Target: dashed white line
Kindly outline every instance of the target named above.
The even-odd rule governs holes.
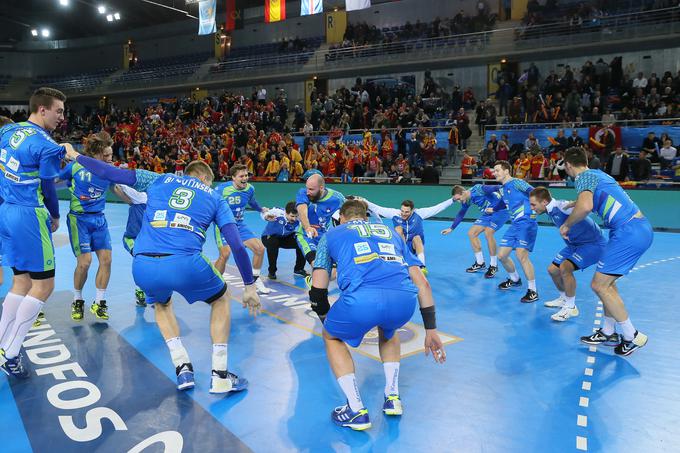
[[[587,438],[581,436],[577,436],[576,441],[576,449],[586,451],[587,449]]]
[[[588,407],[589,405],[589,398],[587,397],[580,397],[579,400],[579,406],[584,407]]]
[[[583,415],[578,415],[577,418],[577,425],[581,427],[587,427],[587,416]]]
[[[583,381],[582,384],[582,390],[589,391],[590,391],[592,384],[590,381]]]

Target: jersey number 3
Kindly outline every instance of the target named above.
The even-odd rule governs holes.
[[[171,197],[169,201],[169,206],[176,210],[186,210],[190,206],[195,195],[195,192],[191,190],[183,188],[176,188],[173,192]]]

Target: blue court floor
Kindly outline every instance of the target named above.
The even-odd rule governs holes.
[[[229,347],[229,368],[250,381],[249,391],[223,398],[208,394],[211,345],[208,326],[209,307],[204,304],[189,306],[179,297],[174,302],[184,341],[196,369],[196,389],[182,394],[174,389],[174,371],[167,348],[155,324],[153,308],[135,308],[131,261],[121,244],[128,207],[111,203],[106,210],[114,245],[112,278],[108,294],[111,319],[106,323],[97,322],[88,311],[80,324],[69,319],[74,263],[63,223],[54,240],[58,244],[56,292],[46,306],[47,325],[28,333],[24,354],[34,372],[28,381],[10,381],[0,374],[0,452],[223,452],[240,451],[273,452],[382,451],[397,452],[680,452],[680,357],[676,328],[680,323],[679,297],[676,291],[680,265],[680,234],[656,233],[654,243],[633,272],[618,284],[636,327],[650,336],[647,347],[627,358],[616,357],[611,348],[584,346],[577,339],[599,326],[602,311],[589,287],[592,270],[578,273],[577,303],[581,315],[564,323],[552,322],[543,302],[558,296],[545,269],[563,244],[555,227],[541,227],[533,256],[541,301],[530,305],[518,302],[526,288],[501,293],[495,286],[506,276],[502,269],[493,281],[463,271],[473,260],[466,233],[470,223],[464,223],[448,237],[438,234],[449,222],[425,221],[427,263],[437,305],[439,330],[446,334],[448,362],[439,366],[423,355],[418,313],[403,332],[405,355],[401,364],[400,389],[406,413],[400,418],[386,418],[381,411],[384,375],[369,338],[354,355],[360,389],[374,427],[364,433],[338,428],[330,422],[330,411],[344,400],[327,363],[319,326],[305,302],[302,279],[292,277],[293,251],[280,251],[278,282],[267,282],[276,292],[263,300],[266,313],[254,320],[235,301],[232,305],[232,329]],[[94,296],[95,259],[84,294],[89,306]],[[246,214],[253,231],[261,231],[265,223],[254,213]],[[212,238],[206,246],[206,254],[214,259],[217,252]],[[6,293],[11,272],[5,267],[5,283],[0,289],[0,295]]]

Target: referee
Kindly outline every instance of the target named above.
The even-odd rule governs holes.
[[[277,262],[278,254],[280,248],[287,249],[295,249],[296,253],[296,261],[293,274],[304,277],[308,275],[304,268],[306,263],[305,258],[297,243],[295,234],[299,226],[298,214],[295,202],[291,201],[285,205],[285,211],[278,208],[271,209],[266,213],[265,218],[268,222],[262,234],[261,239],[267,251],[268,265],[268,278],[272,280],[276,280]]]

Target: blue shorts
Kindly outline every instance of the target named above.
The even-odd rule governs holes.
[[[178,292],[191,304],[197,301],[211,302],[222,296],[226,291],[226,285],[221,275],[214,267],[207,257],[201,254],[192,255],[172,255],[161,257],[153,257],[142,255],[135,255],[133,262],[132,270],[135,283],[146,293],[146,301],[150,303],[167,303],[173,292]]]
[[[514,249],[521,248],[526,249],[530,252],[532,251],[535,244],[537,234],[538,226],[537,222],[533,221],[522,221],[518,222],[513,222],[505,233],[500,243],[500,247],[509,247]]]
[[[508,210],[503,210],[489,214],[484,214],[477,219],[473,224],[486,228],[491,228],[495,231],[498,231],[508,220],[510,216]]]
[[[133,251],[135,240],[135,238],[132,238],[127,236],[123,236],[122,240],[125,249],[129,254],[134,256]]]
[[[609,241],[597,265],[597,272],[610,275],[627,275],[635,265],[639,259],[650,247],[653,241],[653,230],[649,221],[645,218],[634,218],[622,226],[614,230],[609,230]]]
[[[576,246],[572,245],[568,245],[564,248],[554,257],[553,262],[557,267],[566,260],[570,261],[579,269],[583,270],[598,262],[604,250],[606,243],[591,244],[584,244]]]
[[[67,216],[67,221],[69,236],[72,250],[76,258],[82,254],[94,252],[101,250],[111,250],[111,240],[106,219],[103,213],[97,214],[79,214],[69,213]]]
[[[28,207],[7,203],[3,203],[0,207],[0,216],[3,220],[0,224],[0,239],[3,243],[3,251],[5,258],[5,265],[12,267],[19,271],[30,272],[42,272],[53,271],[55,267],[54,248],[52,240],[50,215],[45,207]]]
[[[235,222],[238,229],[239,235],[244,243],[249,240],[257,237],[247,226],[244,222]],[[218,227],[215,225],[215,238],[218,249],[227,246],[229,245],[226,240],[221,233]]]
[[[407,323],[412,316],[418,303],[417,292],[402,290],[377,288],[373,289],[365,288],[361,288],[351,293],[343,292],[339,299],[333,304],[324,323],[324,327],[330,335],[343,341],[353,347],[358,347],[361,343],[364,335],[376,326],[383,330],[385,338],[389,339],[394,335],[395,331]]]
[[[410,250],[414,252],[415,254],[415,249],[413,245],[413,238],[414,240],[416,236],[420,238],[423,245],[425,245],[425,241],[424,234],[416,234],[407,239],[406,243]]]

